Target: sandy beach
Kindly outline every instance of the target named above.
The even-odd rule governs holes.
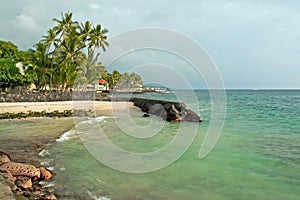
[[[97,115],[112,115],[114,111],[119,111],[126,110],[130,107],[133,107],[132,103],[128,102],[118,102],[96,101],[60,101],[58,102],[22,102],[4,103],[0,103],[0,113],[18,113],[22,112],[24,113],[28,113],[29,111],[40,112],[44,111],[49,112],[57,111],[62,112],[65,110],[86,110],[95,111]]]

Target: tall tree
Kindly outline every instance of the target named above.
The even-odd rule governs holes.
[[[40,41],[44,43],[45,43],[46,47],[46,54],[48,55],[50,51],[54,49],[55,50],[57,46],[58,40],[56,37],[56,32],[54,28],[50,28],[47,32],[47,35],[42,37],[44,38]],[[54,52],[56,51],[53,51],[49,56],[51,62],[50,66],[51,70],[49,82],[51,89],[53,85],[53,74],[54,56]]]
[[[96,48],[100,48],[104,51],[106,51],[106,47],[110,46],[109,45],[108,41],[107,43],[107,38],[106,34],[108,33],[108,29],[102,29],[101,25],[99,24],[94,27],[92,31],[91,38],[89,45],[90,48],[94,47],[93,51],[95,51]]]
[[[30,49],[29,51],[31,52],[32,58],[31,63],[34,71],[36,72],[37,76],[37,80],[35,83],[36,87],[37,85],[38,90],[43,89],[45,89],[47,84],[49,83],[50,75],[52,72],[50,66],[50,60],[47,53],[47,47],[45,43],[40,42],[34,45],[35,49]]]
[[[73,20],[72,18],[73,14],[72,12],[68,12],[64,13],[61,13],[61,15],[62,19],[60,20],[56,18],[55,18],[52,20],[58,24],[54,27],[54,28],[56,35],[57,38],[58,36],[58,41],[61,41],[64,36],[71,30],[72,30],[72,27],[78,27],[78,22]]]
[[[67,71],[72,71],[73,73],[73,70],[66,70],[66,66],[61,69],[52,69],[54,68],[58,68],[62,66],[57,64],[57,63],[61,63],[63,61],[55,59],[58,57],[61,57],[60,53],[62,44],[63,45],[64,40],[68,40],[68,37],[72,37],[74,34],[75,36],[74,32],[78,27],[78,23],[77,21],[73,21],[72,16],[73,18],[73,13],[71,12],[67,12],[65,13],[61,13],[61,19],[54,18],[53,21],[57,23],[57,25],[51,29],[51,30],[50,34],[48,31],[48,36],[52,35],[49,38],[53,39],[54,34],[55,35],[55,39],[53,40],[54,48],[52,52],[51,51],[52,56],[51,63],[51,68],[53,71],[53,73],[56,77],[56,84],[58,87],[58,84],[62,84],[62,79],[66,74],[59,74],[62,73],[67,73]],[[65,86],[61,87],[65,89],[67,83],[63,83],[64,85]],[[72,77],[71,75],[68,77]],[[51,78],[52,80],[52,75]]]
[[[80,28],[80,35],[82,40],[86,43],[90,42],[91,40],[91,36],[93,29],[92,23],[89,21],[84,22],[86,23],[81,23]]]
[[[5,58],[10,59],[17,62],[19,59],[18,51],[19,51],[17,47],[14,43],[7,41],[1,41],[0,39],[0,58]]]
[[[60,74],[60,83],[61,83],[63,87],[64,92],[68,87],[72,87],[76,78],[77,72],[77,71],[85,58],[85,54],[83,53],[84,43],[83,43],[75,29],[73,31],[68,33],[68,37],[67,37],[62,41],[60,50],[60,54],[58,57],[61,66],[59,70]]]

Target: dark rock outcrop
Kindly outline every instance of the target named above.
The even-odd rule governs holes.
[[[199,116],[194,112],[188,109],[187,109],[185,104],[180,102],[175,102],[160,100],[151,99],[137,98],[132,98],[129,100],[135,104],[133,105],[138,107],[147,114],[143,116],[150,115],[155,115],[162,118],[167,121],[172,122],[186,121],[193,122],[201,122],[203,121],[200,116]]]

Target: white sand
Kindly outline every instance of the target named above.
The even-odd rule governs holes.
[[[61,112],[65,110],[90,110],[95,111],[99,115],[111,115],[113,111],[119,110],[125,110],[133,107],[133,104],[129,102],[116,102],[94,101],[88,101],[90,102],[82,101],[75,102],[71,101],[60,101],[58,102],[22,102],[4,103],[0,103],[0,113],[7,113],[5,112],[14,113],[21,113],[19,112],[27,113],[31,111],[39,112],[44,111],[48,112],[59,111]]]

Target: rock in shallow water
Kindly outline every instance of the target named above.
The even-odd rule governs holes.
[[[14,196],[11,190],[7,184],[6,183],[4,179],[1,175],[0,173],[0,199],[11,200],[15,200]]]
[[[16,182],[15,181],[16,186],[21,188],[23,189],[32,188],[32,182],[30,177],[20,176],[18,176]]]
[[[52,177],[52,173],[50,171],[43,167],[38,168],[40,169],[41,177],[43,179],[47,181],[51,179]]]
[[[52,177],[52,173],[47,169],[43,167],[38,168],[33,165],[30,165],[22,163],[11,162],[9,155],[0,151],[0,156],[1,160],[0,167],[0,178],[5,177],[7,183],[18,198],[40,199],[49,200],[55,200],[56,198],[54,194],[53,194],[45,188],[42,188],[39,182],[41,180],[50,180]],[[6,195],[1,191],[3,189],[1,183],[2,180],[0,180],[0,186],[1,190],[0,191],[0,199],[8,199],[6,198],[1,198]]]
[[[8,163],[3,164],[0,166],[0,170],[2,171],[11,173],[14,176],[25,176],[33,178],[35,178],[39,179],[40,177],[40,169],[36,168],[35,166],[21,163],[10,162]]]
[[[167,121],[174,122],[186,121],[191,122],[201,122],[203,121],[200,116],[199,116],[194,112],[188,109],[187,109],[185,104],[180,102],[175,102],[160,100],[151,99],[135,98],[131,98],[130,101],[134,103],[135,106],[139,107],[142,111],[147,113],[147,114],[143,116],[151,115],[155,115],[160,117]]]
[[[0,152],[0,165],[6,163],[10,162],[11,160],[9,155],[1,151]]]

